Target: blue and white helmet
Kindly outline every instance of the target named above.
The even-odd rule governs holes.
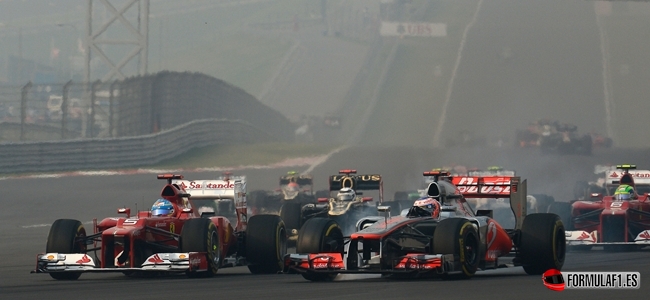
[[[153,205],[151,209],[151,215],[154,216],[170,216],[174,214],[174,208],[173,204],[169,201],[165,199],[158,199]]]

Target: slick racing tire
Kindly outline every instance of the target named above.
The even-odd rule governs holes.
[[[57,219],[52,225],[49,232],[46,247],[46,253],[60,253],[64,254],[77,253],[86,253],[86,245],[85,240],[86,232],[81,222],[77,220],[67,219]],[[52,278],[59,280],[75,280],[79,278],[82,272],[56,272],[54,273],[49,273]]]
[[[246,259],[249,263],[248,268],[254,274],[275,274],[283,270],[284,257],[287,252],[287,232],[284,223],[279,215],[257,215],[249,218],[246,233],[245,250],[246,248]]]
[[[333,220],[325,218],[312,218],[305,222],[299,232],[296,248],[296,253],[343,253],[344,249],[344,242],[342,230],[338,224]],[[335,278],[337,274],[325,274],[305,273],[301,275],[306,279],[312,281],[329,281]]]
[[[181,252],[200,252],[207,253],[207,257],[209,265],[207,272],[198,272],[200,273],[189,272],[186,274],[190,277],[208,277],[216,274],[221,264],[221,250],[220,237],[218,233],[216,225],[209,219],[203,218],[198,218],[194,219],[188,219],[183,225],[180,235],[180,239],[179,243]]]
[[[519,245],[521,261],[525,272],[530,275],[539,275],[550,269],[554,269],[561,270],[565,260],[566,245],[565,228],[559,216],[555,214],[547,213],[540,213],[526,216],[522,225]]]
[[[289,200],[284,203],[280,209],[280,216],[283,221],[288,232],[290,232],[294,229],[299,230],[301,226],[302,215],[301,214],[302,208],[302,204],[297,202],[292,202]]]
[[[477,270],[480,259],[479,250],[480,242],[476,226],[468,220],[463,218],[449,218],[441,221],[437,226],[434,232],[433,239],[433,254],[453,254],[455,258],[459,259],[461,266],[461,274],[446,275],[450,278],[469,278],[473,276]]]
[[[588,155],[592,155],[593,141],[591,136],[589,135],[585,135],[580,139],[579,148],[578,146],[579,153],[577,154]]]
[[[565,230],[573,230],[573,226],[571,214],[571,209],[572,205],[568,202],[552,202],[548,209],[548,213],[555,214],[559,216],[564,226]]]

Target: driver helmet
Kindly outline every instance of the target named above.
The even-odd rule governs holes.
[[[174,208],[173,204],[169,201],[165,199],[158,199],[153,205],[151,209],[151,215],[154,216],[170,216],[174,214]]]
[[[615,192],[614,196],[616,200],[629,200],[633,197],[634,193],[634,189],[631,186],[624,184],[618,187]]]
[[[287,189],[288,191],[297,192],[299,191],[299,185],[295,182],[289,182],[287,185]]]
[[[350,188],[341,188],[337,195],[337,200],[342,201],[350,201],[354,199],[356,195],[355,194],[354,190],[353,190]]]
[[[418,216],[430,216],[436,219],[438,219],[440,216],[441,207],[439,202],[435,199],[430,197],[426,197],[415,201],[413,205],[413,209],[418,211]]]

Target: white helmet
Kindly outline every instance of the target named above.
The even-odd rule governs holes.
[[[337,195],[337,199],[341,201],[350,201],[354,199],[356,195],[355,194],[354,190],[353,190],[350,188],[341,188]]]

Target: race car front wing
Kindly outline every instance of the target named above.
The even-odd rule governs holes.
[[[603,242],[599,241],[598,231],[594,231],[590,232],[579,230],[574,231],[565,231],[566,240],[567,246],[580,246],[595,245],[593,246],[602,245],[634,245],[632,244],[641,245],[646,245],[650,246],[650,230],[645,230],[639,233],[633,241],[627,242]]]
[[[346,268],[342,253],[320,253],[316,254],[286,254],[285,261],[284,273],[326,273],[335,274],[339,273],[376,274],[408,274],[419,275],[424,273],[435,274],[439,274],[452,273],[460,269],[460,265],[456,265],[453,254],[443,255],[441,254],[433,255],[418,253],[411,253],[393,260],[393,267],[384,269],[370,267]]]
[[[87,254],[81,253],[49,253],[37,255],[37,267],[31,273],[73,272],[120,272],[135,271],[170,272],[203,272],[208,270],[208,259],[206,253],[202,252],[190,252],[188,253],[159,253],[151,255],[142,263],[141,267],[136,268],[122,267],[104,268],[98,267],[94,259]]]

